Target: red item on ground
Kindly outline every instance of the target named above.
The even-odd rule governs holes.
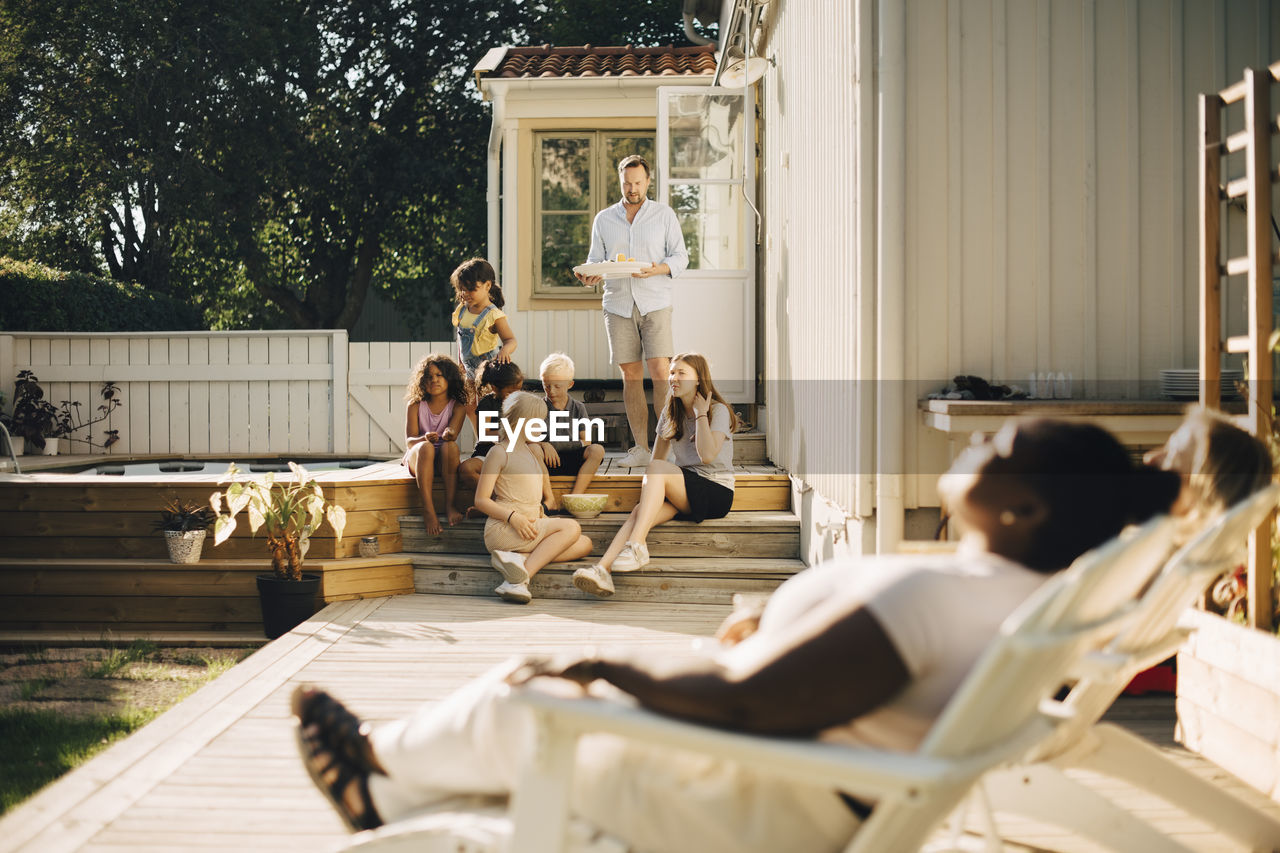
[[[1160,664],[1137,674],[1123,691],[1124,695],[1143,695],[1149,693],[1174,693],[1176,689],[1176,671],[1173,666],[1166,664]]]

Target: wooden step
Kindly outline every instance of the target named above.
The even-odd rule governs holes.
[[[184,628],[189,630],[260,629],[261,621],[255,576],[270,571],[269,560],[204,559],[194,564],[176,564],[160,559],[68,559],[0,557],[0,626],[10,630],[60,625],[69,630],[131,630]],[[412,566],[408,555],[396,553],[364,558],[306,560],[303,570],[320,574],[322,602],[413,593]]]
[[[132,626],[125,630],[113,629],[105,632],[100,629],[77,631],[58,627],[26,630],[0,630],[0,646],[29,645],[40,647],[95,646],[107,642],[118,644],[144,640],[163,647],[231,647],[262,646],[267,642],[260,627],[251,629],[210,631],[190,630],[181,625],[176,626],[157,624]]]
[[[767,464],[767,457],[765,433],[756,431],[733,434],[733,464],[742,466]]]
[[[697,556],[705,559],[741,557],[770,558],[794,558],[799,555],[800,533],[798,516],[790,512],[749,511],[729,513],[728,517],[701,522],[672,521],[654,528],[646,540],[653,557],[674,557]],[[485,549],[483,542],[484,519],[470,519],[452,527],[446,525],[440,537],[427,536],[420,516],[401,516],[399,520],[403,551],[415,553],[482,553]],[[583,533],[593,541],[597,553],[602,552],[627,517],[624,513],[604,513],[596,518],[579,520]]]
[[[614,574],[616,593],[608,600],[680,603],[727,604],[734,593],[767,594],[805,565],[798,559],[724,559],[708,560],[692,557],[654,558],[641,572]],[[490,596],[503,578],[490,566],[488,554],[413,554],[415,591],[422,593]],[[555,563],[546,567],[531,580],[530,588],[535,598],[599,600],[573,586],[572,574],[577,568],[590,565],[590,559],[571,563]]]
[[[216,486],[215,474],[195,481],[150,482],[43,474],[20,478],[0,478],[0,553],[12,557],[165,559],[166,551],[162,538],[153,528],[160,508],[169,497],[203,504]],[[335,540],[327,523],[312,537],[309,557],[337,559],[355,556],[360,536],[377,535],[382,553],[401,551],[399,517],[421,512],[417,486],[399,463],[386,463],[355,471],[320,472],[324,492],[348,511],[344,539]],[[740,511],[789,511],[791,484],[786,473],[766,464],[737,467],[734,509]],[[616,464],[617,456],[608,458],[589,488],[610,494],[609,511],[630,511],[638,498],[644,471],[618,467],[614,474],[607,471]],[[251,537],[247,523],[240,523],[230,539],[214,550],[207,540],[204,553],[222,559],[254,559],[267,555],[265,540]],[[559,494],[572,489],[573,477],[554,477],[551,484]],[[438,513],[444,513],[444,491],[437,481],[433,495]],[[459,490],[458,506],[467,507],[474,497],[469,490]]]

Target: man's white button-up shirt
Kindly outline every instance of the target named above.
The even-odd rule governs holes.
[[[672,274],[645,278],[611,278],[604,281],[602,305],[607,312],[630,318],[634,305],[643,315],[672,305],[672,279],[687,269],[689,262],[688,256],[677,216],[669,206],[646,198],[630,224],[622,201],[599,212],[593,222],[589,263],[613,260],[620,253],[639,262],[668,265]]]

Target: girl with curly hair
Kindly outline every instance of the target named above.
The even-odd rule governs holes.
[[[427,535],[439,536],[442,532],[432,497],[433,478],[438,468],[444,481],[447,518],[451,526],[462,520],[463,516],[455,506],[459,452],[456,440],[470,399],[469,384],[458,364],[446,354],[432,354],[421,359],[415,367],[406,389],[406,451],[401,461],[416,479],[423,505],[423,517]]]

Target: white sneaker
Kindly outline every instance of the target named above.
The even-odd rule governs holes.
[[[632,447],[625,455],[618,459],[617,464],[621,466],[630,468],[639,467],[646,467],[651,460],[651,452],[642,448],[638,445]]]
[[[573,584],[580,590],[602,598],[611,596],[615,590],[609,571],[598,563],[591,566],[577,569],[573,575]]]
[[[638,570],[648,564],[650,560],[647,546],[642,543],[628,541],[611,566],[611,570],[615,572],[629,572]]]
[[[514,603],[523,604],[527,604],[531,602],[532,596],[526,583],[513,584],[505,581],[493,590],[502,600]]]
[[[525,555],[514,551],[494,550],[491,554],[491,566],[502,575],[506,583],[515,585],[528,583],[530,576],[525,567]]]

